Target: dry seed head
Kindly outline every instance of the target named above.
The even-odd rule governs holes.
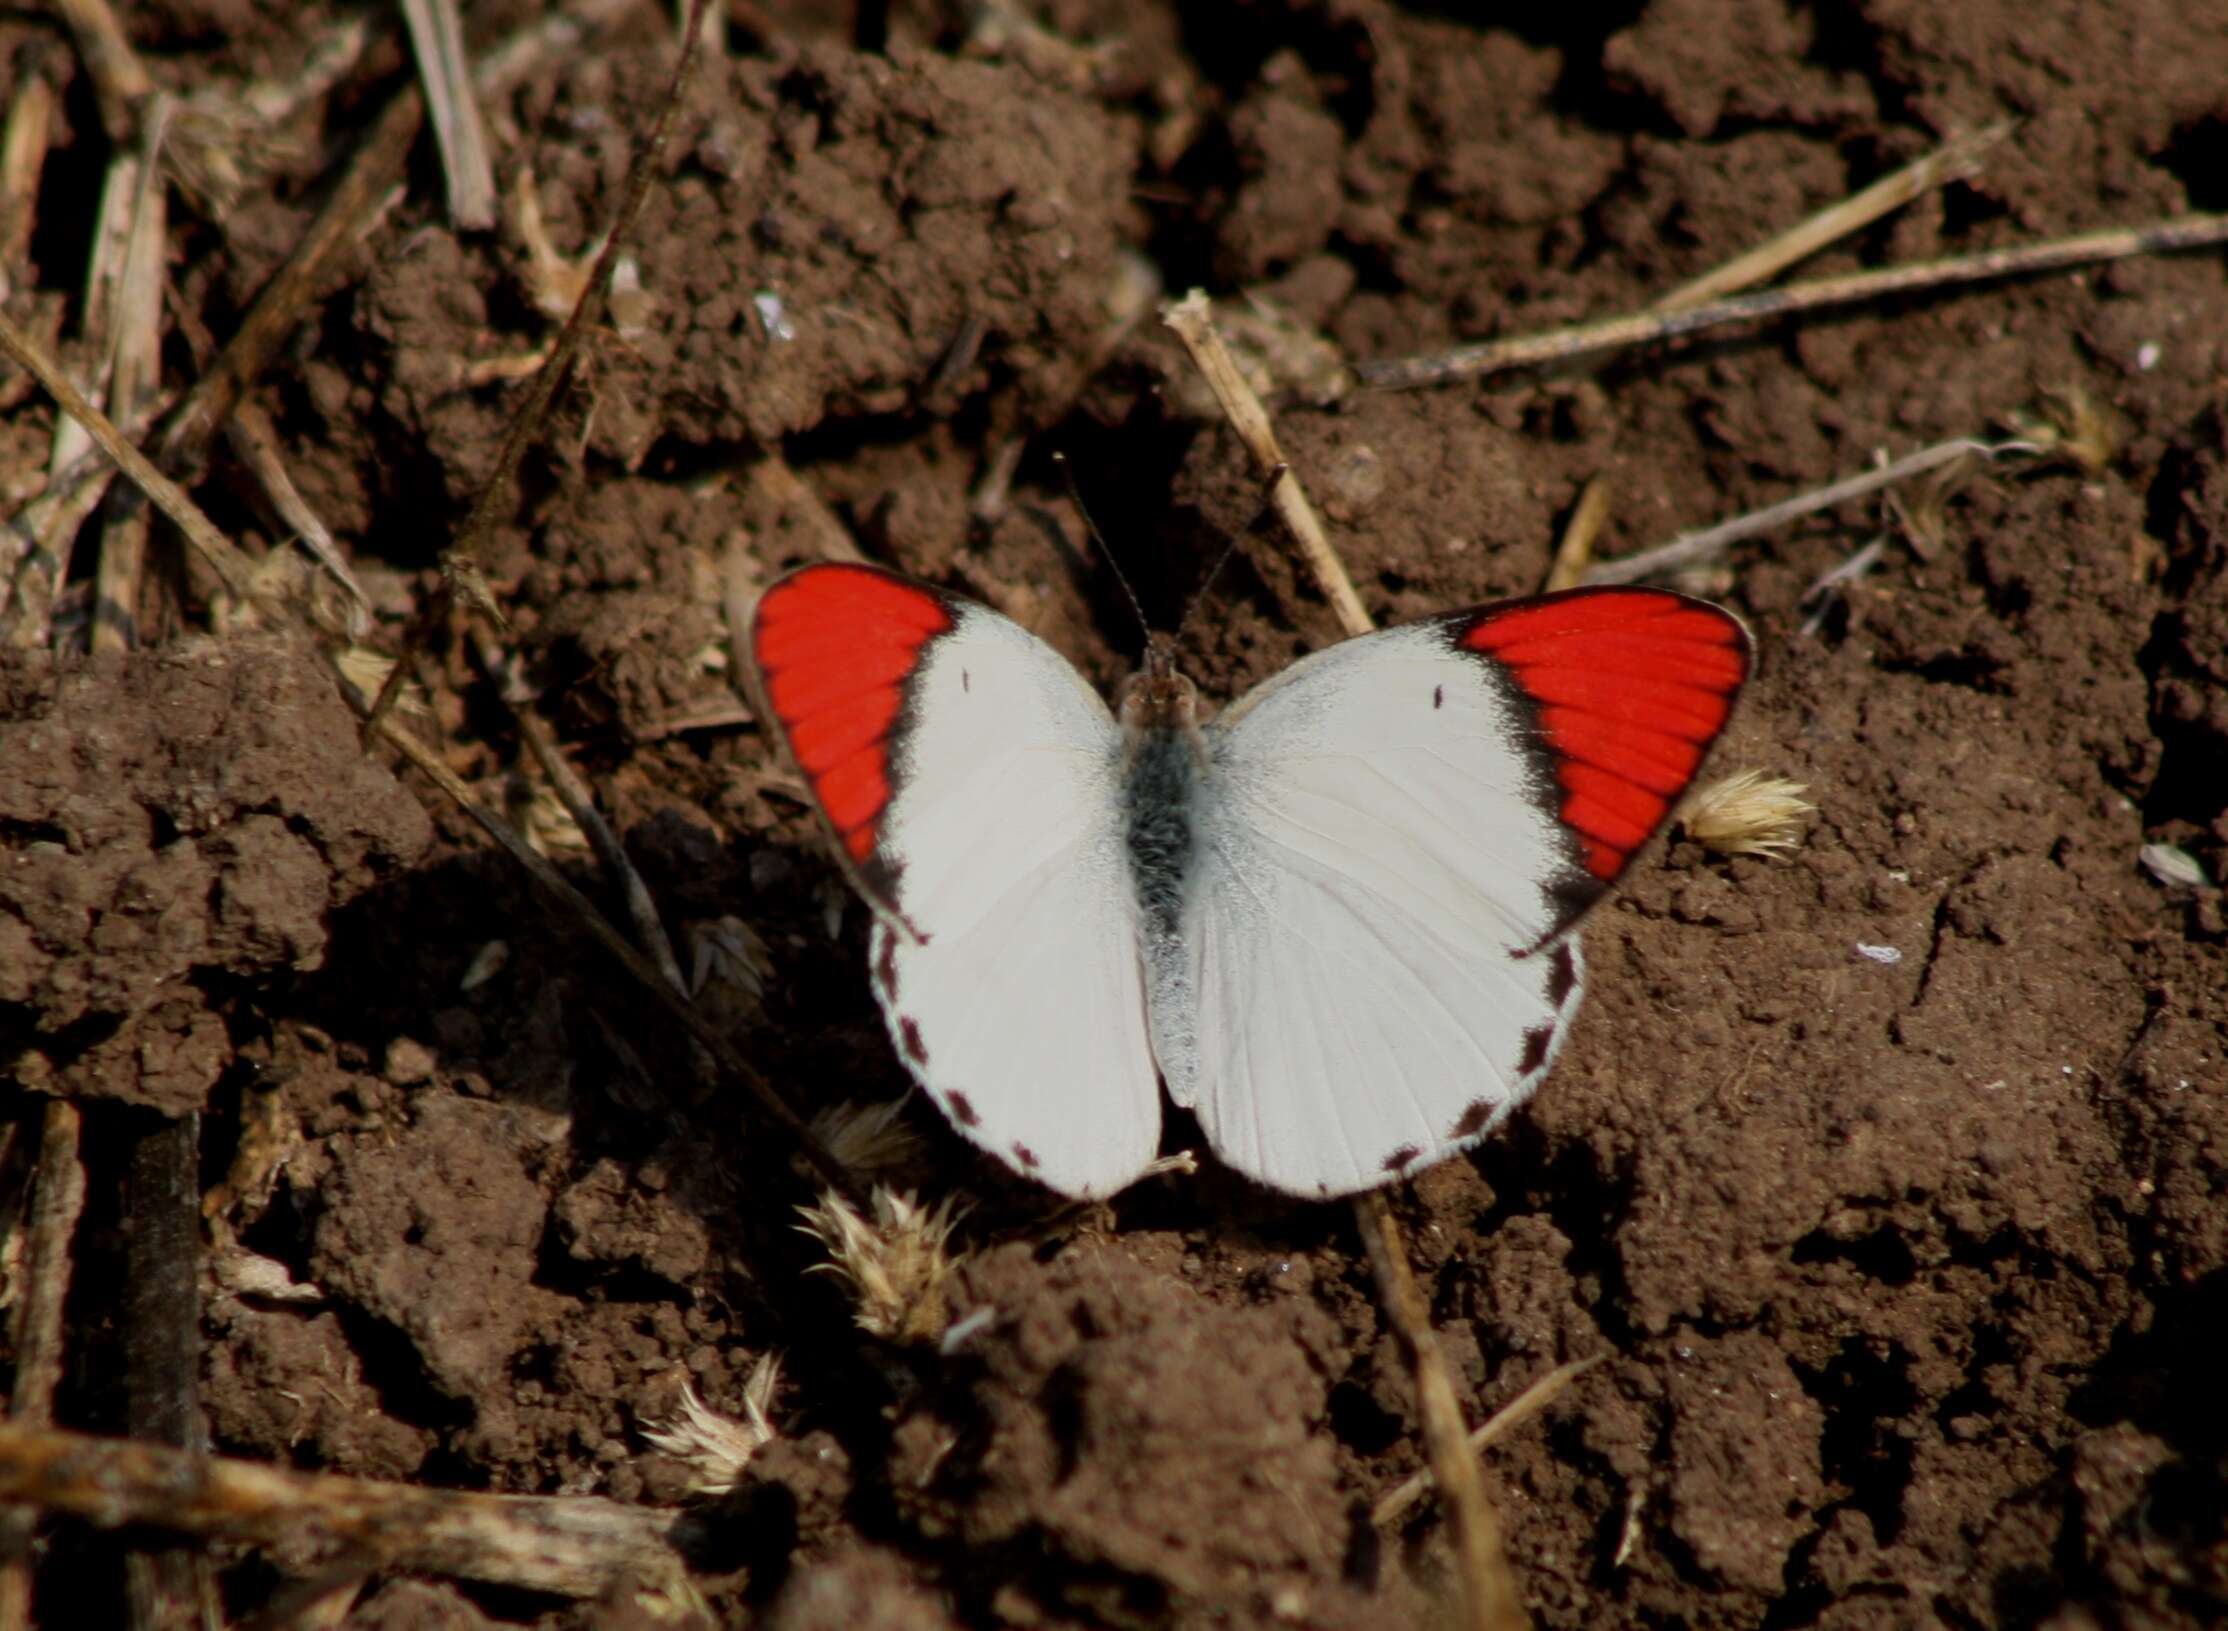
[[[2094,476],[2109,467],[2126,439],[2126,423],[2115,410],[2099,402],[2076,383],[2044,389],[2039,407],[2011,415],[2016,432],[2048,454],[2065,461]]]
[[[764,993],[775,966],[769,948],[748,924],[731,914],[689,924],[685,932],[688,953],[688,977],[691,1002],[701,1016],[721,1032],[733,1033],[753,1025],[762,1017]]]
[[[1817,808],[1801,797],[1807,786],[1751,769],[1727,776],[1694,791],[1681,805],[1677,820],[1689,838],[1720,854],[1782,856],[1798,845],[1806,819]]]
[[[774,968],[772,953],[761,937],[743,920],[731,914],[690,924],[687,933],[691,948],[690,996],[703,998],[708,986],[729,986],[750,997],[761,997]]]
[[[904,1099],[858,1103],[849,1100],[822,1110],[812,1118],[811,1130],[835,1161],[850,1172],[870,1173],[900,1165],[915,1157],[921,1146],[920,1139],[903,1118]]]
[[[691,1383],[684,1380],[678,1412],[660,1426],[642,1428],[643,1439],[654,1449],[682,1463],[688,1469],[691,1492],[716,1497],[734,1489],[755,1453],[777,1435],[767,1414],[779,1375],[778,1358],[769,1354],[760,1359],[746,1383],[743,1398],[744,1416],[740,1420],[714,1411],[704,1403]]]
[[[529,777],[522,767],[506,779],[504,803],[512,819],[535,850],[547,859],[584,854],[591,848],[587,837],[554,789],[538,779]]]
[[[378,695],[395,665],[395,660],[361,645],[350,645],[336,654],[334,662],[344,677],[367,700]],[[421,688],[414,682],[406,681],[396,699],[396,711],[407,716],[424,717],[430,712]]]
[[[920,1205],[912,1193],[877,1183],[871,1194],[871,1222],[835,1191],[823,1191],[819,1205],[798,1209],[806,1220],[799,1229],[820,1239],[831,1260],[816,1267],[843,1279],[853,1295],[857,1326],[885,1340],[909,1344],[934,1340],[946,1323],[946,1284],[956,1261],[945,1249],[959,1212],[952,1195],[927,1208]]]

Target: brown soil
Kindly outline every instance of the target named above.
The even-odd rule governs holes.
[[[2228,932],[2220,893],[2157,882],[2137,850],[2165,842],[2228,874],[2228,282],[2216,252],[1898,303],[1557,376],[1280,406],[1280,427],[1375,615],[1389,620],[1533,588],[1584,481],[1615,481],[1605,553],[1647,545],[1940,437],[1983,434],[2056,392],[2109,416],[2106,457],[1967,479],[1898,528],[1864,505],[1799,526],[1695,580],[1751,620],[1763,666],[1717,763],[1794,776],[1822,807],[1806,844],[1779,863],[1660,845],[1587,930],[1594,993],[1555,1080],[1490,1148],[1421,1176],[1398,1200],[1467,1409],[1481,1419],[1565,1359],[1609,1357],[1486,1459],[1522,1589],[1541,1626],[2200,1626],[2228,1616],[2228,1416],[2217,1364],[2228,1279]],[[1420,1463],[1416,1402],[1345,1210],[1271,1198],[1211,1170],[1064,1223],[917,1110],[919,1189],[974,1196],[954,1306],[996,1317],[952,1358],[868,1339],[792,1222],[810,1193],[748,1103],[699,1092],[695,1061],[596,951],[425,782],[366,759],[321,667],[283,643],[183,635],[123,659],[12,651],[0,665],[0,1048],[17,1195],[44,1095],[84,1106],[92,1199],[79,1237],[61,1422],[121,1431],[124,1156],[155,1119],[199,1111],[202,1173],[238,1241],[317,1289],[306,1303],[210,1284],[201,1389],[211,1443],[226,1454],[443,1485],[679,1502],[682,1471],[644,1443],[683,1379],[730,1413],[759,1354],[784,1353],[777,1440],[751,1465],[702,1582],[721,1615],[784,1626],[1418,1624],[1444,1599],[1446,1533],[1429,1504],[1380,1537],[1367,1504]],[[600,335],[487,565],[548,715],[623,833],[676,935],[734,913],[766,941],[771,977],[732,1013],[737,1043],[803,1108],[902,1090],[807,814],[754,728],[674,724],[731,705],[718,569],[738,538],[762,577],[810,553],[809,522],[748,479],[755,450],[775,446],[874,556],[996,601],[1111,681],[1138,642],[1117,590],[1083,555],[1046,453],[1062,447],[1155,614],[1172,614],[1259,489],[1151,323],[1094,359],[1126,255],[1178,288],[1256,289],[1360,359],[1633,308],[1969,126],[2020,121],[1984,169],[1816,259],[1829,272],[2228,205],[2228,29],[2216,4],[1724,0],[1565,6],[1490,28],[1361,0],[1149,8],[1057,0],[1040,19],[1103,53],[964,52],[963,7],[748,8],[689,99],[637,238],[646,316]],[[294,479],[351,551],[392,650],[523,393],[464,371],[547,339],[513,238],[451,231],[429,142],[407,187],[257,391]],[[503,185],[527,165],[560,250],[593,241],[668,69],[649,6],[627,29],[487,110]],[[186,321],[226,337],[406,63],[380,44],[233,210],[173,213],[171,384],[192,377]],[[44,72],[63,92],[33,235],[7,310],[48,331],[81,284],[105,149],[91,87],[56,26],[0,18],[0,88]],[[1268,529],[1253,529],[1198,618],[1194,670],[1226,695],[1336,633]],[[174,0],[129,9],[131,36],[175,90],[289,67],[321,12]],[[492,800],[520,759],[485,677],[445,635],[420,729]],[[372,1587],[352,1624],[620,1623],[535,1596],[399,1579]],[[118,1620],[122,1539],[53,1525],[38,1586],[49,1624]],[[37,486],[51,407],[0,377],[0,468],[13,504]],[[1812,631],[1804,589],[1887,525],[1886,556]],[[197,493],[252,550],[280,538],[223,463]],[[969,497],[1010,437],[1029,444],[1004,514],[976,521]],[[225,1589],[244,1614],[274,1582],[246,1564]],[[491,39],[532,8],[475,8]]]

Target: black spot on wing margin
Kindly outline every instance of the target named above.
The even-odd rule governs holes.
[[[1528,1028],[1523,1034],[1523,1045],[1518,1068],[1519,1076],[1526,1076],[1536,1073],[1546,1061],[1554,1040],[1555,1027],[1550,1024]]]
[[[898,979],[895,961],[896,935],[887,925],[877,925],[879,945],[875,955],[874,974],[886,1001],[894,1001],[897,995]]]
[[[1550,970],[1545,993],[1550,1004],[1558,1010],[1564,1006],[1576,985],[1575,955],[1569,943],[1565,941],[1556,945],[1550,954]]]

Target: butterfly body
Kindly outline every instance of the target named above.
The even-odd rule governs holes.
[[[1719,728],[1748,666],[1746,633],[1718,609],[1654,590],[1585,591],[1436,617],[1345,642],[1298,662],[1207,723],[1167,647],[1155,644],[1114,714],[1051,648],[990,610],[872,568],[808,567],[767,591],[753,637],[768,700],[875,915],[870,972],[896,1051],[959,1130],[1019,1170],[1071,1195],[1105,1194],[1134,1178],[1158,1148],[1159,1088],[1194,1113],[1223,1161],[1275,1189],[1335,1196],[1389,1181],[1478,1140],[1539,1085],[1559,1050],[1583,989],[1575,922],[1663,818]]]

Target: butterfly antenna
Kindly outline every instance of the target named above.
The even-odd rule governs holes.
[[[1280,460],[1268,474],[1260,507],[1244,529],[1229,535],[1222,549],[1194,590],[1171,643],[1181,647],[1185,633],[1205,602],[1207,594],[1235,552],[1240,539],[1254,531],[1271,511],[1275,488],[1289,471],[1289,464]]]
[[[1139,623],[1141,633],[1149,645],[1152,639],[1152,631],[1140,600],[1084,501],[1070,464],[1064,453],[1054,452],[1051,457],[1061,475],[1072,504],[1085,523],[1090,538],[1112,571],[1131,605]]]

